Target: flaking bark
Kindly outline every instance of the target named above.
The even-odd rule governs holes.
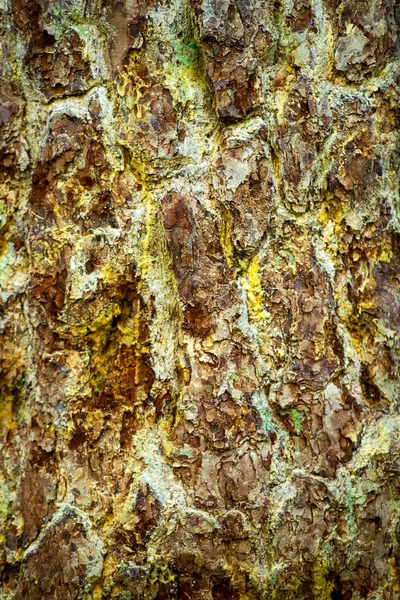
[[[399,7],[395,0],[2,0],[0,52],[0,326],[0,596],[6,600],[259,600],[395,600],[400,598],[400,402],[399,69]]]

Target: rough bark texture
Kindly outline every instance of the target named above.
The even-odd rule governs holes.
[[[0,93],[1,234],[0,559],[2,599],[187,600],[387,600],[400,598],[400,254],[398,178],[399,116],[399,4],[392,0],[1,0]]]

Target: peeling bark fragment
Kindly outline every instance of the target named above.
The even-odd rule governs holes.
[[[33,79],[38,81],[38,87],[48,101],[66,95],[81,93],[87,89],[93,80],[90,70],[90,63],[86,55],[86,45],[79,32],[79,28],[74,28],[76,21],[76,16],[72,8],[66,10],[62,2],[43,2],[19,0],[13,0],[12,5],[13,16],[16,26],[26,35],[28,43],[24,61]],[[66,21],[62,21],[63,9]]]
[[[231,217],[227,222],[227,230],[225,235],[229,235],[236,251],[240,254],[252,253],[256,250],[267,230],[273,202],[273,194],[275,186],[274,177],[271,167],[271,157],[267,142],[267,133],[265,125],[261,123],[251,123],[250,127],[243,127],[242,131],[235,131],[223,138],[215,164],[215,168],[218,178],[215,182],[216,196],[220,198]]]
[[[338,35],[335,41],[335,55],[336,68],[341,71],[351,80],[357,79],[361,75],[369,74],[386,62],[391,56],[398,46],[398,26],[399,22],[396,4],[390,1],[376,5],[361,1],[355,3],[341,2],[336,9],[340,15],[338,22]]]
[[[192,3],[198,22],[199,34],[203,49],[207,76],[209,80],[219,114],[225,121],[236,121],[249,113],[261,103],[261,81],[258,68],[260,55],[272,43],[273,29],[269,21],[268,7],[261,7],[255,2],[232,3],[228,1],[196,1]],[[256,13],[260,16],[258,20],[253,19]]]
[[[87,531],[84,524],[71,512],[67,511],[64,515],[59,516],[57,520],[49,526],[46,532],[36,548],[30,551],[16,589],[15,598],[35,598],[49,596],[69,599],[75,598],[85,584],[93,584],[100,574],[102,565],[101,550],[97,539]]]
[[[0,114],[0,156],[3,169],[14,169],[20,164],[24,154],[26,154],[25,144],[20,132],[24,108],[24,101],[21,95],[21,91],[16,83],[6,78],[0,78],[0,99],[1,103]]]
[[[148,18],[148,13],[157,6],[158,0],[147,2],[140,0],[131,2],[115,0],[111,2],[103,2],[104,6],[108,13],[108,20],[111,30],[111,34],[108,41],[110,59],[113,70],[116,71],[121,68],[128,53],[132,50],[138,50],[142,48],[145,42],[149,23]]]

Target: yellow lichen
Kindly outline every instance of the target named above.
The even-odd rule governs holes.
[[[220,241],[225,257],[226,262],[228,266],[232,266],[233,254],[233,246],[231,240],[231,220],[226,220],[223,224],[221,231],[220,237]]]
[[[246,294],[247,301],[250,319],[254,321],[264,321],[270,316],[263,308],[263,297],[260,273],[260,261],[258,256],[254,256],[251,260],[247,267],[245,261],[240,261],[239,264],[243,270],[243,274],[240,280],[243,288]]]
[[[118,73],[118,77],[116,85],[117,92],[119,96],[124,98],[124,104],[130,109],[135,108],[135,112],[134,117],[139,119],[143,118],[143,113],[144,107],[140,102],[140,100],[144,94],[143,90],[150,86],[137,75],[137,58],[135,55],[131,55],[129,59],[129,64],[127,70],[122,70]]]
[[[93,589],[93,600],[99,600],[102,598],[103,592],[103,586],[100,584],[96,584]]]
[[[284,121],[287,104],[286,104],[289,96],[288,92],[284,90],[277,90],[275,94],[275,104],[277,111],[277,118],[279,125]]]
[[[297,267],[295,258],[293,254],[288,250],[284,249],[279,252],[279,253],[287,258],[288,265],[293,275],[296,275],[297,271]]]
[[[14,418],[13,413],[13,396],[10,395],[0,399],[0,418],[1,428],[6,431],[11,431],[17,428],[17,423]]]
[[[391,262],[393,258],[393,252],[391,246],[386,246],[388,247],[384,247],[380,248],[380,250],[376,260],[379,262],[391,263]]]
[[[331,596],[333,588],[332,582],[328,581],[327,576],[329,573],[329,563],[326,556],[315,562],[313,577],[314,583],[314,588],[315,598],[318,598],[318,600],[331,600]]]
[[[134,316],[128,319],[121,321],[116,325],[118,329],[122,335],[121,340],[126,346],[130,347],[134,346],[137,355],[142,354],[148,351],[147,345],[143,346],[142,344],[139,344],[140,328],[140,321],[143,317],[140,311],[137,311]]]
[[[118,564],[115,558],[111,555],[107,555],[105,558],[104,562],[103,573],[102,573],[104,578],[106,578],[113,574],[118,567]]]

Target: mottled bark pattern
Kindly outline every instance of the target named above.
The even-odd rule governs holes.
[[[400,10],[394,0],[1,0],[0,77],[0,581],[3,600],[395,600],[400,598],[400,404],[399,49]]]

